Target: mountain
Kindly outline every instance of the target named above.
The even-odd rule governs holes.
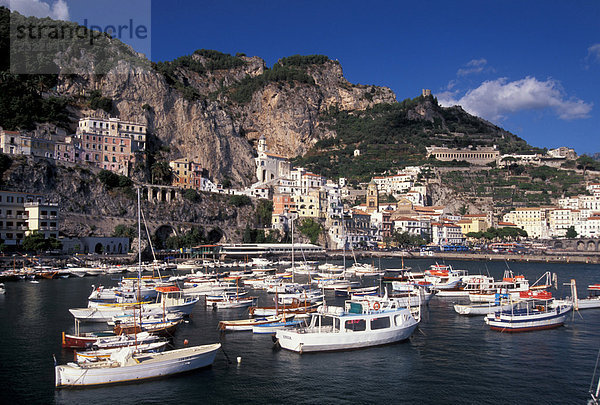
[[[42,67],[51,74],[26,76],[8,74],[6,62],[1,62],[2,78],[0,82],[0,125],[7,129],[26,128],[43,121],[54,122],[74,132],[78,118],[91,114],[144,122],[149,127],[148,163],[182,157],[197,157],[213,178],[219,180],[229,179],[236,185],[249,185],[255,181],[253,156],[257,139],[264,134],[271,152],[292,158],[318,172],[333,176],[348,172],[353,177],[364,178],[372,172],[382,172],[400,165],[424,161],[424,147],[434,143],[459,146],[497,144],[505,151],[532,149],[525,141],[483,120],[468,114],[459,107],[441,108],[432,96],[398,102],[390,88],[349,83],[344,77],[341,64],[322,55],[284,57],[269,69],[261,58],[227,54],[202,49],[172,61],[153,63],[116,39],[104,35],[91,47],[73,40],[56,49],[46,58],[24,58],[23,67]],[[13,23],[41,24],[45,21],[12,13]],[[0,7],[0,30],[7,34],[8,10]],[[8,42],[4,39],[0,46],[3,57],[7,53]],[[358,160],[352,158],[354,149],[365,150]],[[73,22],[53,22],[67,27],[78,28]],[[149,178],[148,171],[137,174]]]

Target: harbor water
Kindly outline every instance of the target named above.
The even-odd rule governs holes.
[[[54,355],[59,365],[73,360],[73,351],[61,349],[61,331],[73,331],[74,321],[67,309],[86,306],[92,285],[116,285],[110,276],[51,280],[6,282],[6,295],[0,296],[0,379],[3,383],[0,398],[2,403],[115,404],[215,404],[246,403],[343,404],[372,403],[438,404],[583,404],[587,401],[600,345],[600,309],[585,310],[570,316],[564,327],[551,330],[514,334],[492,331],[484,324],[483,317],[463,317],[455,313],[452,305],[465,299],[434,297],[424,310],[421,325],[408,341],[384,346],[344,352],[301,354],[275,349],[270,335],[254,335],[250,332],[220,333],[217,329],[218,321],[247,317],[247,309],[211,310],[200,303],[196,306],[188,323],[182,324],[176,332],[173,345],[181,348],[185,339],[192,345],[221,342],[223,348],[211,368],[164,379],[135,384],[83,389],[54,390]],[[558,275],[558,290],[551,290],[559,299],[569,294],[569,287],[562,285],[575,278],[580,297],[585,297],[587,284],[600,283],[600,266],[589,264],[552,264],[512,262],[508,266],[517,274],[524,274],[532,283],[547,270]],[[502,262],[446,261],[457,269],[466,269],[471,274],[488,274],[500,279],[508,264]],[[404,262],[415,269],[424,269],[434,262],[424,259]],[[381,259],[381,268],[400,268],[400,259]],[[272,305],[272,296],[251,291],[250,295],[260,295],[260,305]],[[344,300],[327,293],[328,303],[341,305]],[[376,279],[363,279],[364,285],[374,285]]]

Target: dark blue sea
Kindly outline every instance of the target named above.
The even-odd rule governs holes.
[[[489,330],[481,317],[463,317],[456,314],[451,306],[459,300],[434,297],[425,311],[421,325],[409,341],[391,345],[347,352],[300,354],[274,349],[270,336],[239,332],[222,335],[216,330],[220,319],[238,319],[247,316],[244,309],[212,311],[199,304],[195,307],[190,322],[179,327],[174,340],[175,347],[182,347],[184,338],[192,345],[221,342],[224,350],[219,353],[212,368],[166,379],[137,384],[95,388],[54,390],[53,353],[59,364],[72,361],[72,352],[61,349],[61,330],[73,330],[73,320],[68,308],[84,306],[93,284],[114,284],[110,276],[41,280],[38,285],[26,281],[5,283],[7,291],[0,299],[0,397],[1,403],[84,404],[227,404],[236,403],[277,404],[361,404],[366,403],[433,404],[584,404],[587,400],[600,344],[600,310],[585,310],[575,314],[562,328],[513,335]],[[552,264],[509,262],[510,268],[533,281],[546,271],[557,273],[559,284],[555,296],[568,296],[568,287],[561,284],[576,278],[580,297],[585,296],[587,284],[600,283],[600,266],[580,264]],[[472,274],[490,274],[499,279],[508,265],[502,262],[453,261],[449,263]],[[428,267],[433,261],[424,259],[405,262],[416,269]],[[381,259],[381,267],[401,267],[398,259]],[[269,305],[272,299],[263,293],[260,304]],[[330,295],[327,302],[342,302]]]

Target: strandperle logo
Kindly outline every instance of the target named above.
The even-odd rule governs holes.
[[[16,39],[23,40],[71,40],[76,39],[81,40],[85,39],[91,45],[104,35],[112,38],[116,38],[122,40],[127,38],[131,39],[135,38],[140,39],[144,39],[148,38],[148,28],[143,24],[135,24],[133,19],[129,19],[128,24],[113,25],[109,24],[105,26],[95,25],[89,25],[87,19],[84,19],[83,25],[79,26],[61,24],[59,22],[51,24],[36,24],[18,25],[15,27],[16,33]]]
[[[10,21],[10,69],[12,74],[107,74],[124,60],[134,65],[149,67],[151,44],[151,0],[78,0],[61,2],[66,8],[55,20],[56,13],[44,18],[29,17],[19,11],[19,1],[12,2]],[[141,58],[139,54],[144,54],[147,58]]]

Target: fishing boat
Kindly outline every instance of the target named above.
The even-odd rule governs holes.
[[[124,348],[113,354],[108,360],[100,362],[92,362],[79,364],[75,363],[69,363],[65,365],[59,365],[55,367],[55,384],[56,388],[69,387],[80,387],[141,381],[153,378],[163,377],[211,366],[221,345],[217,343],[213,344],[190,347],[170,351],[155,353],[146,353],[134,354],[134,348]]]
[[[355,349],[392,343],[408,339],[416,328],[420,319],[420,310],[412,311],[404,306],[400,306],[396,300],[385,297],[378,301],[372,302],[365,300],[347,300],[344,307],[323,306],[313,315],[309,326],[303,328],[278,330],[274,339],[282,348],[299,353]]]
[[[283,315],[275,315],[273,316],[263,317],[243,319],[239,320],[220,321],[218,325],[218,329],[222,331],[251,331],[253,326],[262,324],[266,324],[276,322],[283,320]],[[293,319],[294,315],[286,317],[289,319]]]
[[[279,315],[284,313],[289,314],[305,314],[315,312],[320,304],[311,304],[307,301],[302,301],[298,299],[293,299],[292,304],[285,304],[265,307],[261,307],[253,306],[249,308],[249,314],[252,316],[264,316]]]
[[[559,305],[552,306],[552,298],[550,292],[544,292],[544,294],[539,294],[534,298],[528,298],[526,293],[522,294],[524,299],[518,302],[509,309],[503,310],[488,314],[485,318],[485,322],[494,330],[505,332],[522,332],[556,328],[563,325],[569,313],[573,308],[573,304]]]
[[[86,362],[108,360],[112,354],[121,349],[120,347],[116,348],[100,349],[95,349],[83,351],[75,351],[75,362]],[[169,341],[164,340],[162,341],[140,344],[135,345],[134,353],[144,353],[164,351],[168,342]]]

